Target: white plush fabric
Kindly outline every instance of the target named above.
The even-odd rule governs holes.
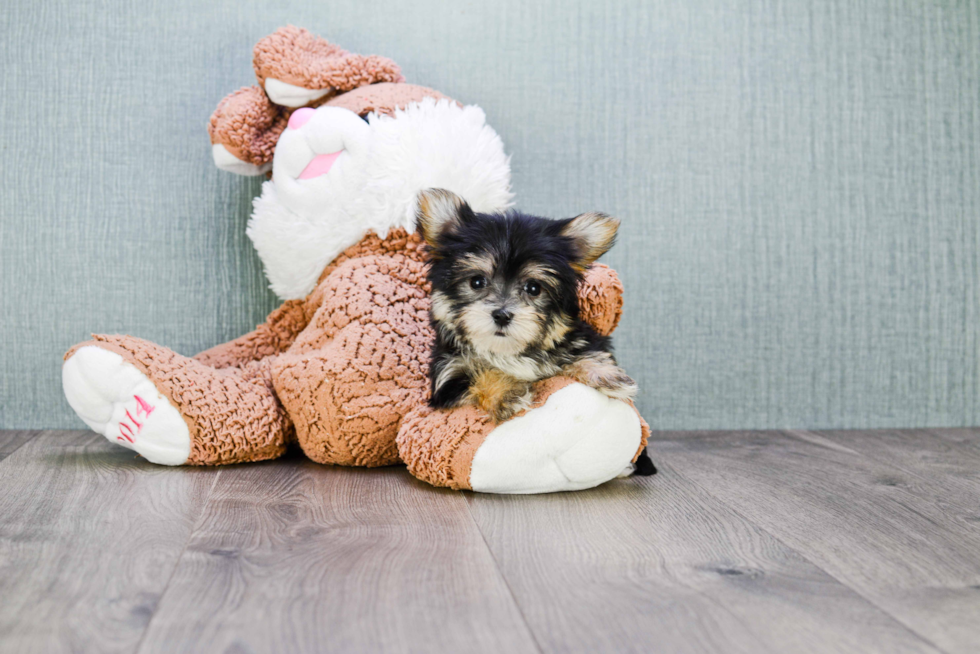
[[[262,259],[272,290],[283,299],[304,298],[313,288],[321,272],[332,259],[372,231],[383,237],[393,228],[414,229],[415,197],[422,188],[443,187],[463,197],[477,211],[496,211],[508,207],[511,201],[509,160],[499,136],[486,122],[484,112],[477,106],[460,107],[453,102],[428,98],[390,116],[370,115],[369,124],[348,110],[323,106],[300,129],[286,128],[278,141],[273,166],[273,180],[264,183],[261,196],[256,199],[247,232]],[[312,179],[297,179],[314,156],[343,151],[328,173]]]
[[[637,414],[627,403],[608,398],[597,391],[577,382],[550,395],[544,405],[498,426],[490,433],[475,454],[471,467],[470,482],[473,491],[509,494],[524,494],[579,490],[594,487],[632,470],[628,464],[639,448],[641,429]]]
[[[87,346],[81,348],[63,364],[62,381],[64,393],[71,407],[92,430],[103,435],[110,441],[135,451],[151,462],[164,465],[182,465],[190,455],[190,437],[188,427],[180,413],[146,376],[117,354],[96,346]],[[136,396],[146,404],[140,405]]]
[[[212,144],[212,154],[215,165],[222,170],[244,176],[256,176],[264,174],[272,167],[271,162],[260,166],[246,162],[236,157],[222,144]]]
[[[289,107],[302,107],[324,96],[332,90],[330,87],[324,89],[312,90],[286,83],[274,78],[266,78],[264,85],[264,89],[270,100],[276,104]]]

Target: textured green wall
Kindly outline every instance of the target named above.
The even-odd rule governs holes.
[[[2,11],[0,258],[0,427],[80,427],[60,393],[60,353],[92,331],[131,333],[191,353],[250,330],[276,304],[243,230],[258,183],[220,172],[211,166],[205,124],[223,95],[253,81],[249,52],[254,41],[287,22],[307,27],[355,51],[384,53],[400,63],[409,79],[483,107],[511,153],[517,198],[525,210],[559,216],[597,208],[623,218],[621,243],[606,257],[626,281],[628,309],[616,339],[621,359],[642,383],[641,409],[656,429],[978,425],[980,279],[980,7],[977,2],[731,2],[682,0],[626,3],[405,2],[107,2],[7,2]]]

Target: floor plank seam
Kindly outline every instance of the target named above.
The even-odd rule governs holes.
[[[517,598],[507,578],[504,574],[483,532],[472,513],[470,506],[470,498],[464,498],[467,509],[467,514],[470,518],[473,525],[479,534],[489,556],[498,575],[504,583],[505,587],[527,630],[537,651],[541,654],[545,651],[542,647],[527,618],[522,607]]]
[[[853,456],[860,456],[859,452],[850,448],[841,445],[835,442],[825,438],[814,432],[807,430],[786,429],[788,430],[780,430],[778,433],[782,434],[814,446],[844,453]]]
[[[10,451],[4,454],[0,454],[0,465],[4,461],[8,459],[25,445],[44,432],[44,430],[23,430],[31,433],[31,435],[22,442],[16,446]]]
[[[215,477],[201,505],[200,512],[193,525],[174,565],[160,594],[152,615],[148,621],[133,652],[137,654],[142,650],[146,637],[149,632],[160,606],[170,587],[171,583],[180,567],[182,561],[191,541],[203,523],[207,507],[223,470],[219,468],[216,472]]]
[[[931,647],[936,651],[950,654],[948,650],[941,648],[930,639],[917,631],[891,612],[881,606],[858,589],[854,588],[851,584],[835,575],[766,528],[755,521],[750,519],[736,508],[697,482],[691,479],[672,467],[665,465],[674,474],[713,498],[739,518],[752,525],[798,556],[854,593],[870,606],[881,612],[912,637]]]

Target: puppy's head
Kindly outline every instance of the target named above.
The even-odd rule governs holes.
[[[550,350],[561,342],[578,317],[577,288],[583,271],[613,245],[619,221],[603,214],[589,213],[565,220],[551,220],[513,212],[502,214],[482,214],[474,212],[463,199],[448,191],[431,188],[418,196],[417,223],[431,256],[432,315],[438,329],[446,336],[468,344],[479,352],[500,355],[514,355],[530,349]]]

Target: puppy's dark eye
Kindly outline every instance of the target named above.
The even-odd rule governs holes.
[[[539,282],[535,280],[528,280],[524,286],[524,291],[530,296],[535,297],[539,295],[541,291],[541,288]]]
[[[488,282],[486,278],[482,276],[476,276],[470,279],[470,286],[475,290],[481,290],[486,288]]]

